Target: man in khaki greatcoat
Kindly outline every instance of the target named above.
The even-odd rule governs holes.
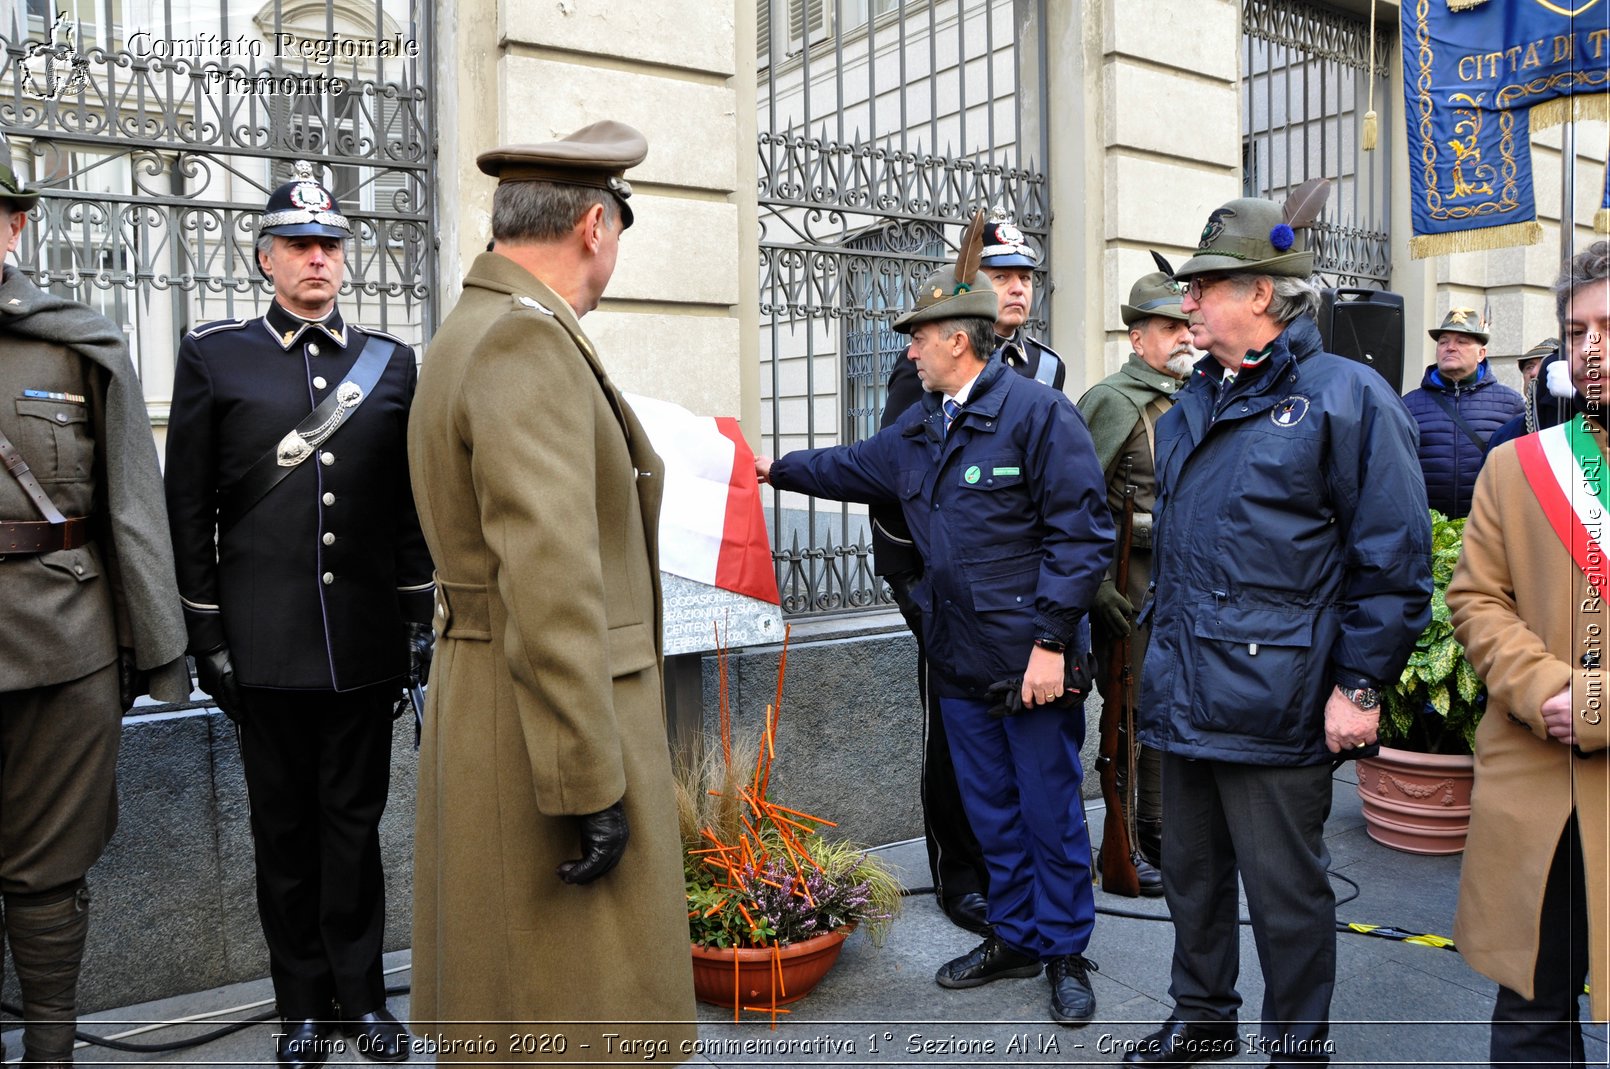
[[[412,1010],[419,1030],[470,1045],[441,1055],[500,1063],[613,1060],[643,1061],[624,1041],[653,1042],[655,1062],[680,1062],[696,1032],[682,861],[663,708],[660,601],[656,541],[663,466],[577,321],[597,304],[613,270],[622,232],[633,220],[623,173],[647,155],[642,134],[620,123],[602,121],[551,144],[504,147],[479,157],[480,168],[500,180],[493,202],[493,250],[475,259],[458,304],[436,334],[421,375],[409,427],[411,471],[421,522],[438,570],[437,644],[420,759],[416,839]],[[473,1022],[552,1022],[564,1046],[510,1050],[505,1029]]]
[[[1488,689],[1488,706],[1477,731],[1470,829],[1462,867],[1454,936],[1466,963],[1499,984],[1491,1036],[1491,1064],[1585,1064],[1578,997],[1591,974],[1591,1016],[1600,1022],[1610,1015],[1610,778],[1607,768],[1607,592],[1603,495],[1606,461],[1605,352],[1610,326],[1610,243],[1600,241],[1573,259],[1555,285],[1572,387],[1570,419],[1495,448],[1478,476],[1458,567],[1446,593],[1456,635]]]

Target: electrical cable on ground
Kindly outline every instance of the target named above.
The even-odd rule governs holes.
[[[243,1006],[194,1015],[188,1018],[153,1023],[113,1036],[99,1036],[75,1029],[76,1040],[87,1045],[100,1047],[125,1053],[152,1054],[175,1053],[208,1044],[279,1016],[277,1009],[272,1008],[187,1039],[165,1043],[129,1043],[125,1037],[188,1024],[272,1002],[271,999]],[[9,1002],[0,1001],[0,1010],[19,1020],[23,1020],[22,1009]],[[386,997],[410,993],[410,984],[385,987]],[[410,966],[398,966],[386,972],[405,971]]]
[[[1368,936],[1458,952],[1454,942],[1446,937],[1430,933],[1416,933],[1402,928],[1337,920],[1336,927],[1337,932]],[[1172,922],[1165,905],[1160,913],[1097,905],[1096,914],[1154,922]],[[1327,870],[1327,876],[1346,884],[1353,890],[1335,902],[1338,908],[1355,900],[1360,894],[1359,884],[1351,878],[1333,870]],[[934,893],[935,889],[932,885],[902,888],[902,896],[911,896]],[[1250,926],[1252,922],[1249,917],[1238,917],[1239,925]]]

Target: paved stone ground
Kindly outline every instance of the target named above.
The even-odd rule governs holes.
[[[1100,916],[1088,955],[1100,966],[1093,980],[1099,1003],[1097,1022],[1078,1031],[1049,1024],[1045,979],[1003,981],[968,991],[944,991],[931,981],[937,966],[973,946],[977,938],[949,924],[926,893],[911,896],[885,947],[874,947],[862,933],[851,937],[834,972],[773,1029],[767,1016],[750,1014],[734,1025],[730,1011],[701,1006],[700,1065],[958,1066],[1114,1064],[1124,1043],[1149,1033],[1167,1013],[1172,929],[1161,901],[1120,899],[1097,892]],[[1487,1027],[1494,986],[1446,950],[1344,933],[1338,937],[1338,980],[1333,1010],[1335,1065],[1486,1065]],[[1357,883],[1356,898],[1340,907],[1338,919],[1450,936],[1459,858],[1418,858],[1375,844],[1364,832],[1350,767],[1336,778],[1333,813],[1326,832],[1335,874]],[[174,1042],[270,1008],[267,980],[102,1013],[84,1022],[84,1030],[102,1036],[124,1034],[144,1024],[209,1014],[204,1020],[130,1038],[136,1042]],[[80,1049],[78,1066],[136,1063],[205,1066],[272,1065],[271,1025],[265,1023],[188,1051],[163,1054]],[[1263,990],[1250,929],[1242,929],[1243,1032],[1253,1032]],[[919,840],[881,848],[911,887],[929,883]],[[390,985],[407,985],[407,952],[388,957]],[[1604,1027],[1599,1025],[1589,1040],[1589,1059],[1605,1062]],[[1263,1065],[1268,1059],[1249,1051],[1220,1065]],[[405,993],[390,1001],[393,1012],[406,1019],[409,1002]],[[363,1061],[351,1049],[332,1058],[331,1065]],[[21,1043],[14,1033],[5,1038],[13,1060]],[[1339,898],[1356,893],[1343,879],[1336,880]],[[1091,809],[1092,834],[1098,836],[1102,811]],[[410,1065],[455,1064],[421,1056]]]

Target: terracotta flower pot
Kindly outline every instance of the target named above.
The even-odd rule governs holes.
[[[779,948],[746,948],[724,949],[692,945],[695,993],[698,1000],[714,1005],[732,1007],[738,995],[744,1008],[763,1009],[796,1001],[810,992],[835,964],[852,925]],[[775,1004],[772,997],[779,962],[781,969],[782,986],[777,990]]]
[[[1462,852],[1469,824],[1473,769],[1473,757],[1425,754],[1382,746],[1378,756],[1357,760],[1358,788],[1369,837],[1394,849],[1418,854],[1443,855]]]

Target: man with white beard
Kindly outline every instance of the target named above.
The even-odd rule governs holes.
[[[1172,281],[1165,262],[1159,258],[1160,271],[1145,275],[1134,284],[1120,314],[1129,331],[1132,353],[1123,367],[1091,388],[1077,403],[1089,426],[1106,479],[1109,505],[1122,543],[1127,497],[1132,498],[1126,589],[1116,589],[1116,568],[1125,547],[1118,545],[1110,574],[1099,589],[1091,611],[1098,686],[1105,702],[1121,701],[1121,694],[1111,692],[1111,657],[1126,653],[1133,680],[1138,678],[1146,649],[1147,629],[1135,627],[1135,619],[1151,578],[1151,513],[1155,503],[1154,446],[1156,421],[1173,405],[1173,395],[1190,372],[1198,355],[1192,347],[1178,285]],[[1137,770],[1134,844],[1141,853],[1135,864],[1140,894],[1151,898],[1163,894],[1160,866],[1162,820],[1159,754],[1141,748],[1133,765]],[[1126,737],[1119,751],[1120,783],[1127,780],[1127,748],[1133,741]],[[1123,819],[1120,814],[1110,813],[1107,819]]]

